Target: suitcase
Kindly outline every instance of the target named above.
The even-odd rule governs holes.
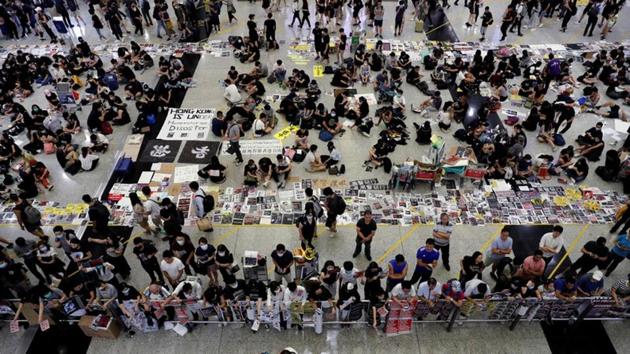
[[[118,160],[114,172],[114,174],[121,176],[125,176],[132,172],[133,164],[131,157],[123,157]]]
[[[424,32],[424,21],[421,19],[416,19],[415,24],[415,31],[416,33],[420,33]]]
[[[103,81],[108,87],[110,91],[116,91],[119,87],[118,79],[117,78],[115,74],[111,73],[108,73],[103,76]]]

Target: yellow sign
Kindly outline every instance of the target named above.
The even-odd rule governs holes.
[[[316,78],[320,78],[324,76],[324,66],[320,64],[315,64],[313,67],[313,77]]]
[[[279,140],[283,140],[285,139],[294,132],[300,129],[299,128],[298,126],[289,125],[278,132],[279,133],[274,134],[274,137]]]

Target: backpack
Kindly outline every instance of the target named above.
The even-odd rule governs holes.
[[[38,223],[41,219],[41,212],[36,208],[31,205],[27,205],[24,209],[24,213],[25,219],[28,223],[33,224]]]
[[[331,203],[331,209],[335,214],[340,215],[344,213],[346,209],[347,206],[344,199],[340,196],[339,195],[335,195],[335,196]]]
[[[213,210],[215,205],[215,201],[213,196],[211,195],[207,195],[206,196],[205,191],[203,196],[199,195],[197,195],[197,197],[201,197],[203,199],[202,202],[203,207],[206,214]]]
[[[553,135],[554,144],[557,146],[564,146],[566,143],[564,138],[561,134],[557,133]]]
[[[549,74],[555,77],[555,76],[559,76],[561,73],[561,64],[559,59],[552,59],[549,63]]]
[[[324,212],[322,207],[318,198],[314,196],[312,196],[310,200],[306,203],[305,208],[307,204],[311,204],[313,208],[314,214],[315,214],[317,218],[321,218],[323,216]]]

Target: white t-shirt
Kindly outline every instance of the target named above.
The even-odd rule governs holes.
[[[143,205],[146,211],[150,211],[152,217],[159,217],[161,208],[159,204],[160,203],[155,200],[150,198],[143,203]]]
[[[464,293],[465,297],[469,297],[473,295],[479,295],[479,293],[477,289],[478,285],[485,282],[479,279],[475,278],[466,282],[465,292]],[[484,297],[488,295],[490,295],[490,288],[489,285],[484,295]]]
[[[79,160],[81,164],[81,168],[85,170],[91,170],[94,162],[100,158],[96,155],[88,153],[85,157],[81,154],[79,156]]]
[[[259,137],[263,135],[265,133],[257,134],[257,131],[264,131],[265,127],[265,123],[259,118],[258,118],[254,121],[253,126],[254,136]]]
[[[431,290],[429,287],[428,281],[424,281],[426,282],[419,283],[417,291],[417,295],[431,301],[434,301],[439,298],[439,297],[442,293],[442,284],[439,282],[437,282],[435,288]]]
[[[162,271],[167,273],[171,278],[172,279],[176,281],[179,280],[178,275],[179,271],[183,271],[185,267],[182,261],[177,258],[178,257],[173,257],[173,261],[169,264],[164,260],[161,261],[160,268]],[[182,272],[182,278],[184,273]]]
[[[558,253],[562,247],[564,242],[562,236],[554,238],[552,232],[547,232],[549,233],[544,234],[541,239],[539,243],[539,248],[545,247],[554,249]],[[552,257],[556,254],[549,252],[543,251],[543,257]]]
[[[230,84],[225,88],[224,95],[225,98],[232,103],[235,103],[241,101],[241,96],[236,85],[232,84]]]
[[[395,95],[393,98],[393,105],[396,107],[400,106],[404,106],[406,105],[406,101],[403,95]]]
[[[342,286],[346,283],[351,283],[355,285],[357,284],[356,274],[358,273],[358,269],[354,268],[349,272],[348,272],[344,269],[340,271],[339,276],[340,274],[341,286]]]
[[[392,297],[396,297],[401,300],[408,300],[411,298],[416,296],[416,292],[413,286],[411,288],[409,292],[405,293],[402,288],[402,283],[400,283],[395,286],[394,287],[391,292]]]
[[[304,165],[306,170],[309,171],[311,170],[311,165],[316,159],[315,155],[314,153],[309,151],[306,155],[304,161]]]

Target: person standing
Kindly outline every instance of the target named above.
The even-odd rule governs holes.
[[[577,12],[577,0],[569,0],[568,2],[564,1],[566,2],[561,6],[565,7],[563,16],[563,20],[561,26],[561,31],[566,33],[566,29],[569,22],[572,16],[573,17]],[[519,28],[520,30],[520,25]]]
[[[624,225],[619,232],[619,234],[624,234],[630,227],[630,200],[623,204],[620,208],[616,213],[615,216],[618,220],[616,222],[610,230],[609,233],[615,233],[620,226]]]
[[[267,18],[264,23],[264,25],[267,47],[270,49],[275,49],[276,47],[276,20],[272,18],[274,17],[272,13],[268,13]],[[272,116],[271,119],[273,119]]]
[[[517,31],[518,36],[523,36],[521,32],[522,20],[524,16],[525,6],[523,1],[522,0],[517,2],[514,8],[514,20],[509,30],[511,34],[512,33],[513,33],[516,27]]]
[[[164,277],[166,278],[173,289],[183,280],[185,267],[184,263],[178,258],[174,254],[171,250],[165,250],[163,253],[163,259],[160,264],[160,269]]]
[[[312,31],[313,36],[314,40],[314,45],[316,53],[316,57],[315,60],[319,60],[322,53],[324,49],[322,45],[322,29],[320,26],[320,22],[316,22],[315,27]]]
[[[82,195],[82,201],[89,205],[88,212],[88,217],[92,224],[93,229],[95,234],[105,236],[109,235],[109,229],[108,224],[110,216],[109,209],[99,201],[93,198],[87,194]]]
[[[616,268],[619,263],[625,258],[630,259],[630,237],[626,234],[622,234],[617,237],[617,239],[613,242],[613,246],[610,253],[609,260],[610,262],[606,270],[605,276],[608,277]]]
[[[559,253],[563,246],[564,241],[561,235],[563,231],[563,227],[559,225],[553,226],[553,231],[543,235],[539,243],[539,248],[543,253],[543,258],[545,261],[547,266],[549,266],[551,261],[555,255]]]
[[[435,240],[432,238],[428,238],[425,243],[425,246],[419,248],[416,254],[417,263],[413,274],[411,279],[411,283],[414,284],[419,280],[422,282],[427,281],[431,277],[433,270],[437,265],[437,261],[440,256],[439,251],[434,249]]]
[[[148,186],[144,186],[142,189],[142,193],[146,200],[144,203],[144,208],[149,212],[151,221],[156,228],[155,231],[157,233],[161,231],[162,225],[162,220],[160,216],[160,211],[161,209],[159,201],[151,198],[151,188]]]
[[[394,36],[400,36],[402,33],[404,25],[404,19],[407,6],[405,2],[401,0],[396,7],[395,12],[395,17]],[[427,16],[431,25],[432,25],[431,20],[430,13],[428,13]],[[432,0],[430,1],[434,1],[436,0]]]
[[[141,6],[141,10],[143,18],[145,22],[146,26],[152,26],[153,22],[151,18],[151,14],[150,9],[151,11],[151,6],[149,0],[142,0]]]
[[[240,124],[233,121],[235,119],[231,116],[226,116],[225,120],[228,126],[228,128],[225,133],[224,140],[227,140],[229,144],[227,151],[228,153],[236,155],[235,165],[238,166],[243,163],[243,159],[242,154],[240,150],[240,146],[239,142],[241,137],[243,133]]]
[[[38,280],[40,283],[44,283],[46,280],[44,276],[39,272],[37,268],[38,264],[37,259],[37,246],[35,241],[31,240],[25,240],[23,237],[19,237],[15,240],[14,251],[18,257],[22,258],[24,264]]]
[[[164,279],[161,271],[160,266],[156,258],[157,250],[153,243],[149,240],[145,240],[139,237],[138,237],[133,240],[134,247],[133,252],[138,258],[143,269],[146,271],[150,278],[152,283],[156,283],[159,278],[160,283],[164,285]]]
[[[57,37],[48,24],[50,20],[50,17],[43,11],[41,7],[37,7],[36,9],[36,13],[37,23],[43,28],[50,38],[51,39],[51,43],[57,43]],[[43,40],[43,32],[40,32],[40,36]]]
[[[301,22],[298,28],[302,28],[305,22],[309,22],[308,23],[309,28],[311,28],[310,16],[308,0],[302,0],[302,17]]]
[[[271,253],[271,257],[274,265],[274,280],[280,283],[282,283],[283,278],[287,284],[292,281],[291,276],[291,266],[293,265],[294,259],[293,255],[290,251],[286,250],[285,245],[281,243],[277,245],[275,250]]]
[[[512,24],[515,19],[515,14],[513,5],[509,5],[506,11],[503,16],[502,23],[501,27],[500,28],[502,34],[502,38],[499,40],[501,41],[505,40],[506,36],[507,38],[507,33],[508,29]]]
[[[509,231],[506,227],[501,230],[500,236],[493,241],[486,255],[485,266],[492,265],[490,276],[497,281],[496,271],[498,262],[512,252],[512,248],[513,240],[509,236]]]
[[[327,229],[332,232],[331,236],[332,238],[337,231],[337,216],[343,214],[346,208],[346,204],[342,197],[336,194],[330,187],[326,187],[323,191],[324,196],[326,197],[325,206],[327,210],[327,214],[326,225]]]
[[[253,43],[258,47],[259,38],[258,33],[257,24],[255,20],[255,16],[254,14],[250,14],[248,18],[247,24],[249,40]]]
[[[382,39],[383,37],[382,33],[383,29],[384,9],[383,5],[381,0],[378,0],[375,6],[374,7],[374,25],[375,37],[378,38]]]
[[[570,270],[579,276],[588,272],[598,265],[603,268],[608,258],[609,250],[606,246],[607,239],[603,237],[599,237],[594,241],[588,241],[580,250],[582,254],[571,266]]]
[[[54,1],[55,7],[55,9],[57,12],[62,18],[65,25],[71,28],[75,26],[71,23],[70,17],[68,11],[64,2],[64,0],[56,0]]]
[[[372,213],[369,209],[364,212],[363,218],[359,219],[356,225],[357,236],[355,241],[356,243],[355,250],[353,254],[353,258],[355,258],[361,253],[362,245],[366,246],[365,247],[365,255],[367,260],[370,261],[372,260],[371,253],[371,243],[377,229],[377,224],[372,218]]]
[[[143,30],[143,26],[142,22],[143,18],[141,11],[137,6],[137,5],[134,1],[130,6],[129,11],[131,19],[131,21],[135,28],[134,34],[137,35],[141,35],[145,32]]]
[[[482,36],[479,41],[483,41],[485,40],[485,36],[487,29],[487,27],[493,24],[493,17],[491,12],[489,6],[486,6],[484,12],[482,16],[482,24],[481,22],[480,32]]]
[[[449,220],[449,217],[447,213],[442,213],[440,216],[440,222],[436,224],[433,230],[433,237],[435,241],[435,250],[442,252],[442,261],[445,269],[450,272],[449,256],[450,252],[450,238],[452,233],[453,227]]]
[[[386,290],[388,293],[398,284],[402,282],[405,278],[407,274],[408,270],[408,264],[402,254],[397,254],[395,258],[389,261],[388,266],[388,272],[386,284]]]
[[[205,210],[212,206],[214,200],[212,196],[207,196],[205,192],[200,188],[198,182],[194,181],[189,183],[189,188],[190,188],[194,198],[194,208],[195,216],[199,219],[205,218],[207,214],[213,210]],[[207,218],[210,228],[204,231],[207,232],[213,232],[211,217]]]
[[[18,224],[22,230],[25,230],[41,239],[45,237],[45,235],[42,229],[41,216],[41,212],[30,204],[26,199],[26,197],[22,194],[19,196],[13,193],[8,197],[14,204],[13,211],[17,219]]]
[[[150,211],[146,210],[143,204],[140,200],[136,192],[129,193],[130,202],[133,209],[135,219],[138,225],[144,229],[146,235],[157,234],[157,232],[150,227],[149,223],[149,219]]]
[[[106,38],[101,32],[101,31],[104,27],[104,26],[100,18],[95,12],[92,8],[91,10],[90,8],[89,13],[91,16],[92,24],[95,30],[99,36],[99,39],[106,39]]]
[[[296,20],[298,21],[298,24],[301,29],[302,25],[302,21],[300,18],[300,5],[299,0],[293,0],[292,5],[293,17],[290,26],[292,28]]]
[[[311,243],[316,233],[317,225],[317,217],[313,208],[313,203],[307,203],[304,215],[298,218],[296,225],[297,226],[302,249],[306,250],[307,246],[313,249],[316,247]]]
[[[593,0],[591,0],[584,10],[588,17],[587,22],[582,36],[587,36],[592,37],[592,33],[596,26],[598,21],[600,10],[600,5]]]

